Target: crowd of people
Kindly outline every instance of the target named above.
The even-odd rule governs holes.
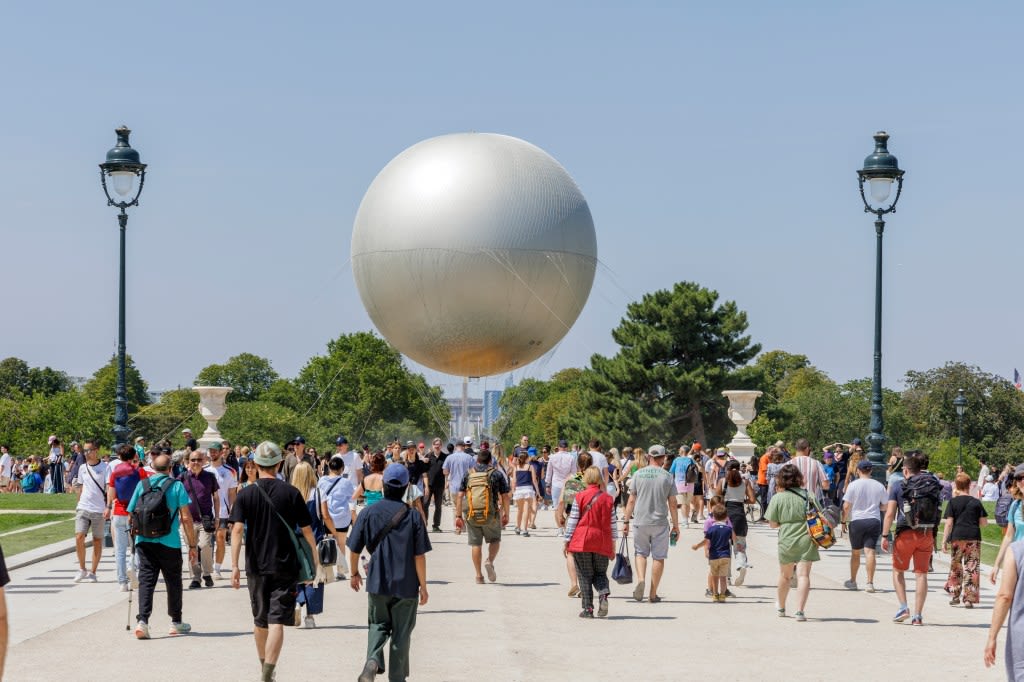
[[[981,530],[989,516],[980,500],[993,478],[984,467],[977,480],[960,471],[951,482],[929,472],[926,453],[893,449],[882,481],[859,441],[829,444],[815,457],[807,440],[775,444],[748,462],[739,462],[724,448],[707,449],[697,442],[669,452],[661,445],[605,449],[597,438],[582,446],[561,439],[554,448],[533,446],[525,435],[510,450],[465,438],[456,443],[395,440],[379,450],[351,447],[344,435],[335,439],[334,452],[319,453],[300,436],[280,447],[268,441],[251,447],[220,441],[200,445],[186,429],[179,448],[164,440],[148,448],[144,437],[117,449],[111,462],[90,439],[64,453],[59,437],[52,437],[44,472],[37,461],[16,462],[5,447],[0,452],[1,489],[26,492],[25,475],[39,477],[32,489],[78,494],[75,530],[79,582],[96,582],[104,529],[110,526],[120,589],[139,592],[135,636],[148,640],[157,579],[166,581],[170,636],[191,632],[183,618],[183,589],[201,590],[225,579],[239,589],[243,567],[252,606],[255,642],[263,680],[273,680],[287,625],[316,628],[316,617],[324,611],[325,584],[342,580],[368,593],[368,650],[361,682],[388,671],[389,679],[406,679],[417,606],[427,603],[426,554],[431,551],[430,533],[465,533],[476,583],[495,583],[504,531],[529,539],[540,511],[552,511],[565,558],[570,597],[579,597],[581,619],[609,615],[610,568],[620,541],[634,544],[620,559],[633,564],[632,598],[656,605],[669,549],[691,524],[699,524],[703,536],[691,549],[703,551],[708,563],[706,597],[717,604],[733,597],[752,567],[745,543],[753,523],[778,529],[776,611],[787,618],[791,591],[795,600],[792,618],[804,622],[811,594],[811,570],[825,544],[807,526],[812,515],[850,537],[850,590],[856,590],[862,562],[866,592],[874,592],[879,553],[890,551],[897,608],[892,620],[923,626],[928,574],[935,546],[950,553],[951,567],[944,587],[952,605],[970,609],[979,602]],[[1016,596],[1024,534],[1024,464],[998,476],[997,491],[1010,497],[1005,535],[991,580],[1004,571],[985,660]],[[1008,665],[1024,665],[1015,640],[1007,646]],[[455,527],[442,530],[442,507],[451,505]],[[915,575],[913,600],[908,599],[907,571]],[[230,574],[224,569],[230,548]]]

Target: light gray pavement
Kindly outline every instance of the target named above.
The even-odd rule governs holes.
[[[464,535],[430,534],[435,550],[428,555],[430,601],[420,610],[412,648],[413,680],[452,680],[539,681],[573,679],[673,680],[708,672],[716,679],[809,680],[881,680],[891,658],[902,679],[957,680],[1002,680],[1002,664],[988,671],[982,665],[982,650],[990,617],[993,591],[986,586],[980,609],[951,608],[941,588],[945,578],[944,564],[931,576],[924,628],[890,622],[896,609],[887,555],[874,582],[884,593],[849,592],[842,587],[848,571],[849,548],[844,538],[814,566],[806,624],[775,616],[775,533],[765,525],[753,526],[750,541],[751,570],[745,586],[732,588],[738,597],[723,605],[705,599],[706,565],[702,553],[689,550],[701,535],[696,527],[684,531],[666,564],[660,605],[632,601],[631,586],[613,585],[609,619],[579,620],[579,600],[566,597],[568,582],[551,512],[541,512],[538,530],[528,539],[506,532],[497,563],[498,583],[476,586]],[[50,559],[14,571],[7,590],[12,636],[7,665],[8,680],[107,680],[133,666],[135,680],[258,680],[247,594],[219,581],[213,589],[185,592],[185,618],[195,629],[189,637],[167,637],[166,599],[158,586],[150,641],[136,641],[128,630],[127,594],[118,592],[108,549],[96,584],[73,584],[76,565],[73,555]],[[315,630],[288,629],[277,678],[283,681],[325,677],[355,680],[366,656],[365,595],[353,593],[346,582],[328,585],[324,611]],[[451,528],[450,510],[446,509],[444,527]]]

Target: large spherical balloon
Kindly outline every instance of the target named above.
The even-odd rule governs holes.
[[[592,287],[597,254],[594,225],[586,199],[563,167],[544,151],[520,139],[497,134],[469,133],[440,136],[418,143],[398,155],[377,175],[363,198],[355,220],[351,249],[354,278],[365,308],[381,334],[403,354],[432,369],[461,376],[485,376],[518,368],[543,355],[568,332],[583,308]]]

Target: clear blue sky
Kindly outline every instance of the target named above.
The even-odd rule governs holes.
[[[292,376],[335,335],[372,328],[354,287],[348,260],[353,217],[371,178],[398,152],[422,139],[454,131],[489,131],[519,136],[547,150],[567,168],[587,196],[597,228],[601,268],[581,319],[544,366],[526,369],[528,377],[587,363],[591,353],[615,351],[609,332],[632,299],[685,278],[717,290],[749,314],[750,334],[766,348],[802,353],[838,381],[866,376],[871,372],[874,237],[871,216],[862,212],[855,176],[879,128],[891,132],[890,148],[907,172],[904,194],[886,229],[884,383],[895,387],[904,373],[957,359],[1009,377],[1024,361],[1017,271],[1024,244],[1020,227],[1024,107],[1020,87],[1022,6],[1003,2],[979,10],[954,2],[769,3],[597,2],[443,3],[137,3],[7,3],[0,11],[0,57],[5,73],[0,122],[0,353],[87,377],[116,351],[116,211],[105,206],[96,170],[122,122],[133,129],[132,141],[150,167],[145,190],[129,221],[128,349],[154,390],[190,384],[200,368],[246,350],[270,358],[281,375]],[[456,379],[428,372],[428,379],[454,391]]]

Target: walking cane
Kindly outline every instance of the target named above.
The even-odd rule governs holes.
[[[129,578],[128,583],[129,589],[127,622],[126,627],[126,631],[131,631],[133,593],[134,589],[133,581]],[[135,547],[133,529],[129,528],[129,538],[130,556],[128,570],[134,571],[137,579],[137,568],[133,567],[135,559]]]

